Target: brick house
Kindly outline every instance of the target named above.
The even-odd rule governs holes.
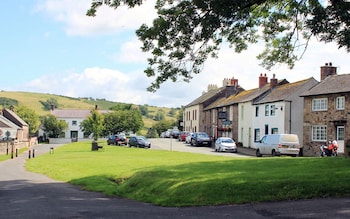
[[[304,151],[304,155],[311,156],[316,156],[320,154],[320,145],[325,144],[329,140],[337,140],[339,145],[338,153],[342,154],[346,153],[347,156],[350,156],[349,152],[345,151],[350,147],[350,74],[337,75],[337,68],[331,65],[333,63],[326,63],[321,69],[320,75],[321,81],[315,86],[301,95],[304,99],[304,125],[303,129]]]

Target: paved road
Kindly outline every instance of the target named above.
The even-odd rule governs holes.
[[[74,186],[68,184],[53,180],[45,176],[25,171],[24,167],[25,161],[28,157],[28,153],[24,153],[13,159],[0,162],[0,219],[11,219],[38,219],[45,218],[56,219],[71,218],[78,219],[82,218],[86,219],[105,218],[136,219],[140,218],[145,219],[163,218],[206,219],[213,218],[217,219],[226,218],[311,218],[350,218],[350,198],[330,199],[320,199],[310,200],[277,202],[254,204],[197,207],[175,208],[154,206],[150,204],[119,198],[109,198],[97,193],[84,191]],[[36,147],[36,156],[49,152],[49,148],[54,145],[41,145]]]
[[[155,139],[150,139],[150,140],[152,144],[152,149],[171,150],[176,151],[187,152],[204,154],[211,155],[223,156],[234,157],[250,157],[255,156],[255,150],[253,149],[243,148],[239,147],[238,149],[238,153],[216,152],[215,152],[214,148],[211,147],[201,146],[200,147],[192,146],[183,142],[181,142],[175,139],[165,138],[157,138]]]

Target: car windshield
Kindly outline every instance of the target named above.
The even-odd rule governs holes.
[[[232,143],[235,142],[231,139],[222,139],[222,142],[225,143]]]
[[[207,134],[205,133],[198,133],[198,137],[207,137]]]
[[[138,140],[142,140],[145,141],[147,139],[145,137],[141,136],[137,137]]]

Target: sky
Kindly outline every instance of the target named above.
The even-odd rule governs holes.
[[[279,65],[268,71],[259,65],[260,61],[254,57],[264,49],[261,45],[251,45],[247,51],[237,54],[229,47],[223,46],[219,53],[219,59],[208,59],[201,73],[193,76],[192,82],[176,81],[178,82],[167,81],[154,93],[148,92],[147,88],[155,78],[148,78],[144,72],[147,66],[148,54],[142,52],[140,48],[142,45],[134,32],[143,24],[151,24],[153,19],[157,16],[154,7],[155,0],[147,0],[142,6],[131,9],[122,7],[115,10],[106,6],[100,7],[95,18],[86,16],[86,11],[90,8],[91,0],[19,0],[15,1],[5,0],[0,8],[0,22],[2,31],[0,45],[0,90],[9,91],[21,91],[54,94],[72,97],[89,97],[118,102],[165,107],[180,107],[188,104],[200,96],[207,88],[210,83],[221,87],[225,78],[237,78],[240,86],[247,90],[258,87],[258,79],[261,73],[266,73],[270,81],[274,73],[278,79],[286,79],[291,83],[312,77],[320,81],[320,67],[330,62],[337,67],[338,74],[350,74],[350,54],[333,43],[325,44],[313,39],[301,60],[297,62],[291,71],[286,65]]]

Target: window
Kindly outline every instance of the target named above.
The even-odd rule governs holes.
[[[312,126],[312,141],[327,141],[327,126]]]
[[[259,106],[256,106],[255,111],[255,117],[258,117],[259,115]]]
[[[73,120],[72,122],[72,126],[76,126],[77,125],[77,121]]]
[[[269,116],[269,115],[270,111],[269,113],[270,107],[269,105],[265,105],[265,116]]]
[[[256,142],[260,141],[260,129],[255,129],[254,132],[254,141]]]
[[[275,105],[271,105],[270,108],[270,114],[271,116],[275,116]]]
[[[271,134],[278,134],[278,128],[272,128],[271,130]]]
[[[326,111],[327,109],[327,98],[315,98],[317,99],[313,99],[312,102],[312,111]]]
[[[336,109],[339,110],[344,110],[345,98],[344,96],[340,96],[342,97],[337,97],[336,100]]]

